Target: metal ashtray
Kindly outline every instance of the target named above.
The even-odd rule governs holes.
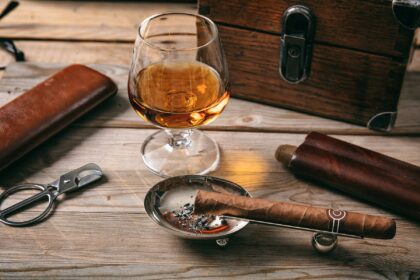
[[[228,245],[229,237],[241,230],[250,223],[314,232],[312,239],[312,245],[315,250],[320,253],[328,253],[334,250],[337,245],[337,236],[341,236],[353,238],[363,238],[362,236],[352,235],[331,231],[325,231],[312,228],[308,228],[257,220],[245,219],[230,216],[198,215],[194,214],[194,207],[195,197],[198,190],[203,190],[207,191],[246,196],[251,197],[251,195],[241,186],[233,182],[210,176],[190,175],[185,176],[171,177],[158,183],[150,189],[146,195],[144,202],[145,210],[153,221],[171,233],[183,238],[205,240],[215,240],[217,245],[223,247]]]
[[[160,182],[151,188],[146,195],[144,202],[145,209],[152,220],[171,233],[184,238],[190,239],[211,240],[215,240],[218,246],[226,246],[229,240],[229,236],[239,231],[249,224],[249,221],[244,220],[226,219],[222,217],[206,215],[193,215],[193,204],[197,190],[213,191],[231,194],[241,195],[251,197],[251,195],[242,187],[232,182],[215,177],[195,175],[188,175],[186,176],[171,177]]]

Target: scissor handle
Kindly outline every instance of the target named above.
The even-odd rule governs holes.
[[[25,226],[37,223],[44,219],[50,212],[52,208],[54,199],[57,197],[57,194],[50,190],[48,186],[37,184],[21,184],[13,187],[7,190],[0,195],[0,206],[7,197],[14,193],[24,190],[40,190],[41,192],[24,200],[12,205],[5,209],[0,211],[0,222],[10,226]],[[41,214],[34,218],[26,221],[19,222],[8,220],[7,216],[25,208],[31,205],[44,198],[44,197],[48,197],[48,206]]]

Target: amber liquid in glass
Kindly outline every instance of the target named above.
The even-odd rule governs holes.
[[[220,115],[228,102],[229,96],[228,85],[224,85],[216,71],[210,67],[200,62],[167,62],[159,64],[153,64],[140,71],[135,80],[135,89],[129,88],[129,95],[130,101],[136,113],[146,120],[160,127],[171,128],[188,128],[209,123]]]

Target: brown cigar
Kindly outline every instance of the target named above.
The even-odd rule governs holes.
[[[195,200],[195,213],[232,216],[240,218],[269,222],[312,229],[372,238],[387,239],[391,239],[395,236],[396,228],[396,224],[394,220],[385,217],[369,215],[352,212],[302,205],[283,202],[276,202],[264,199],[251,198],[243,196],[198,190]]]
[[[318,182],[384,207],[420,221],[420,168],[416,166],[386,156],[319,133],[310,133],[302,144],[298,147],[287,145],[281,145],[276,152],[276,158],[289,168],[295,175]]]

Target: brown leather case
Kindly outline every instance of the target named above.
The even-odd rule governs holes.
[[[71,65],[55,74],[46,80],[0,108],[0,170],[4,168],[68,125],[82,115],[100,103],[108,97],[117,92],[117,86],[110,78],[94,70],[82,65]]]
[[[326,184],[339,190],[377,204],[420,221],[420,168],[411,164],[381,154],[322,134],[313,132],[308,135],[304,143],[297,148],[289,164],[289,168],[293,173],[302,177]]]

